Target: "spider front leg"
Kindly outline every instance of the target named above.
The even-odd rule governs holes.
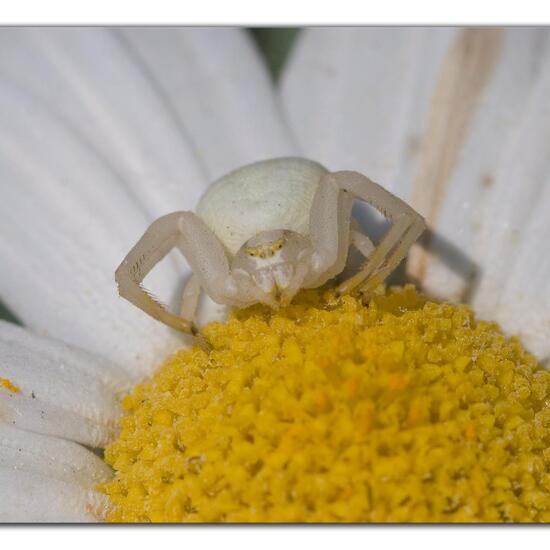
[[[350,240],[355,240],[353,231],[350,236],[350,230],[352,221],[351,216],[353,197],[347,193],[343,193],[330,176],[332,174],[326,174],[321,179],[314,197],[310,213],[309,226],[309,234],[313,250],[312,259],[312,274],[303,282],[306,288],[318,287],[330,279],[341,273],[345,266],[349,250]],[[359,246],[369,244],[357,239]]]
[[[175,329],[186,333],[197,334],[198,330],[193,322],[193,318],[201,286],[205,288],[209,295],[215,300],[223,303],[231,280],[228,261],[221,243],[201,219],[190,212],[176,212],[162,217],[151,224],[139,241],[131,250],[116,271],[115,276],[121,296],[154,318]],[[142,281],[155,265],[159,262],[176,246],[186,258],[193,272],[193,276],[184,290],[180,316],[171,313],[146,290],[142,286]]]
[[[194,319],[197,309],[201,291],[201,287],[197,276],[193,274],[184,287],[182,294],[180,306],[180,317],[188,319]]]
[[[359,272],[339,285],[337,290],[340,294],[347,293],[360,286],[361,293],[368,294],[379,284],[396,268],[406,255],[409,249],[426,228],[424,220],[418,213],[403,201],[363,175],[353,171],[342,171],[329,174],[335,184],[341,189],[373,206],[392,222],[392,226],[379,244],[368,257]]]

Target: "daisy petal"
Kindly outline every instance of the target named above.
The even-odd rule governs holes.
[[[550,360],[550,260],[547,237],[550,233],[550,108],[547,100],[550,95],[550,54],[539,80],[527,107],[523,122],[491,191],[497,195],[487,204],[493,207],[493,212],[487,212],[487,225],[482,236],[489,262],[474,301],[474,305],[484,312],[496,308],[495,318],[512,333],[518,334],[529,349],[545,361]],[[499,194],[507,197],[501,208],[497,208],[497,198]],[[488,241],[495,233],[498,237],[490,247]]]
[[[9,393],[2,389],[0,396],[0,415],[2,422],[27,431],[45,434],[80,442],[93,447],[103,447],[112,441],[115,430],[114,421],[110,426],[100,425],[96,422],[84,417],[71,414],[67,410],[50,403],[42,403],[20,394]]]
[[[509,220],[504,213],[517,209],[523,200],[519,197],[514,200],[506,189],[516,176],[532,176],[537,157],[542,161],[538,150],[519,157],[517,148],[527,135],[523,129],[528,105],[544,62],[543,46],[548,34],[533,29],[477,29],[462,32],[446,57],[434,95],[433,106],[415,181],[412,203],[426,218],[438,237],[429,244],[433,255],[417,250],[411,254],[410,271],[425,289],[438,296],[460,300],[471,294],[472,280],[479,279],[483,287],[475,292],[488,305],[478,310],[482,315],[492,317],[495,312],[495,300],[502,290],[508,251],[512,250],[505,225]],[[446,248],[449,244],[472,259],[462,271],[447,262]],[[527,197],[537,187],[537,182],[519,177],[515,180]],[[489,293],[484,281],[494,281]],[[512,165],[517,172],[512,176]],[[544,139],[541,146],[549,141]]]
[[[550,179],[547,175],[544,187],[530,216],[530,220],[522,231],[522,239],[514,256],[514,262],[496,312],[496,319],[513,334],[518,334],[528,348],[550,367],[550,256],[548,252],[548,242],[544,236],[550,235],[550,218],[548,214],[548,206],[550,202]]]
[[[51,364],[57,364],[60,370],[74,371],[86,377],[96,378],[109,389],[117,393],[122,393],[131,387],[132,380],[125,371],[113,363],[80,349],[50,338],[36,334],[29,330],[8,322],[0,321],[0,349],[8,347],[25,350],[32,354],[34,358],[44,358]]]
[[[165,99],[172,109],[174,117],[182,131],[192,140],[196,154],[205,165],[212,180],[240,166],[269,157],[285,156],[297,153],[289,134],[281,119],[270,79],[266,69],[245,32],[239,29],[223,28],[125,28],[118,31],[119,35],[157,84]]]
[[[71,131],[72,139],[83,143],[96,155],[119,182],[125,184],[144,210],[153,218],[180,208],[192,208],[202,193],[207,182],[203,171],[193,152],[189,138],[175,121],[171,110],[157,90],[157,84],[136,60],[114,30],[98,28],[40,28],[20,27],[0,30],[0,79],[31,95]]]
[[[117,396],[114,391],[106,386],[92,368],[93,364],[90,358],[77,367],[75,361],[84,354],[61,348],[57,343],[49,347],[45,339],[34,339],[29,335],[22,335],[24,329],[12,329],[8,323],[0,323],[0,376],[11,383],[8,387],[0,387],[0,421],[26,430],[53,435],[81,442],[94,447],[104,446],[113,438],[120,411]],[[30,341],[31,346],[24,344]]]
[[[306,155],[334,169],[348,169],[357,170],[380,182],[390,190],[406,199],[411,183],[414,164],[425,127],[432,91],[443,56],[458,31],[448,28],[364,28],[329,28],[307,29],[301,33],[283,73],[281,89],[283,106],[301,148]]]
[[[0,522],[39,522],[96,521],[104,516],[107,506],[106,498],[94,490],[95,486],[110,479],[112,475],[110,468],[97,456],[78,444],[64,440],[20,430],[0,423],[0,489],[2,496],[0,500]]]
[[[89,489],[112,478],[112,472],[105,462],[92,452],[75,443],[65,440],[20,430],[0,423],[0,468],[10,469],[23,472],[32,472],[67,483],[76,484]]]
[[[548,190],[550,170],[550,106],[548,100],[550,96],[550,46],[542,70],[524,101],[520,119],[501,154],[501,159],[491,184],[479,202],[480,226],[474,246],[476,257],[483,258],[483,272],[474,302],[477,309],[484,314],[492,313],[499,304],[511,298],[503,298],[502,285],[508,278],[512,267],[517,265],[517,269],[521,270],[525,267],[519,264],[518,249],[528,247],[543,252],[548,247],[540,248],[542,233],[532,233],[531,224],[539,229],[544,210],[547,216],[550,204]]]
[[[106,496],[92,490],[85,490],[81,486],[46,477],[36,473],[16,471],[9,468],[0,467],[0,489],[2,496],[0,503],[0,522],[46,523],[59,522],[67,523],[78,522],[96,522],[105,516],[108,505],[108,500]]]
[[[142,375],[154,367],[154,362],[183,344],[180,336],[147,317],[118,296],[113,271],[156,215],[162,211],[192,208],[204,184],[183,142],[173,146],[180,138],[178,132],[169,130],[171,113],[160,114],[166,109],[149,82],[131,69],[133,61],[116,53],[115,41],[97,33],[35,29],[41,32],[31,37],[16,35],[11,48],[2,49],[2,64],[6,76],[0,80],[0,175],[2,198],[0,205],[0,258],[3,265],[9,265],[0,283],[0,292],[4,300],[27,325],[110,359],[136,375]],[[189,270],[178,271],[176,264],[167,263],[154,276],[154,290],[171,300],[178,282]],[[156,149],[172,150],[169,160],[158,161],[155,176],[139,171],[130,159],[148,158],[147,149],[153,146],[146,138],[149,119]],[[94,73],[102,63],[93,66],[94,50],[112,46],[108,57],[118,59],[108,75],[101,77]],[[163,182],[173,181],[177,174],[181,175],[180,201]],[[127,96],[134,86],[149,97],[135,103]],[[174,176],[164,178],[160,171],[166,163]],[[143,121],[140,128],[125,123],[134,118]],[[140,175],[143,185],[134,185],[133,170]],[[114,77],[119,64],[121,79],[120,83]],[[89,117],[86,113],[93,107],[99,110]],[[2,33],[5,43],[10,44],[9,36]],[[159,116],[166,123],[157,128]],[[35,71],[38,80],[28,81]],[[60,100],[53,101],[54,89]],[[134,81],[126,73],[136,74]],[[42,61],[48,69],[43,74]],[[126,166],[121,173],[117,166]],[[131,154],[122,147],[132,148]]]

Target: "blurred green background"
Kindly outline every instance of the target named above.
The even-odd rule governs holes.
[[[285,60],[292,46],[299,31],[299,28],[291,28],[279,27],[275,28],[265,27],[260,28],[252,28],[248,30],[258,47],[260,52],[264,57],[275,82],[278,79]],[[12,322],[20,324],[15,315],[0,301],[0,318]]]
[[[280,74],[282,67],[299,31],[299,28],[278,27],[280,28],[252,28],[250,31],[265,59],[275,81],[277,80]]]

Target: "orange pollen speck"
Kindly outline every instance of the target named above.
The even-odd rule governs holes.
[[[19,387],[15,386],[9,379],[0,377],[0,386],[5,388],[8,390],[13,393],[19,393],[20,391]]]

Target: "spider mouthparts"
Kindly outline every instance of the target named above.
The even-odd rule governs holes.
[[[274,309],[277,309],[288,306],[292,302],[293,295],[291,295],[286,291],[286,287],[282,287],[276,283],[272,288],[271,293],[270,293],[274,301]]]

